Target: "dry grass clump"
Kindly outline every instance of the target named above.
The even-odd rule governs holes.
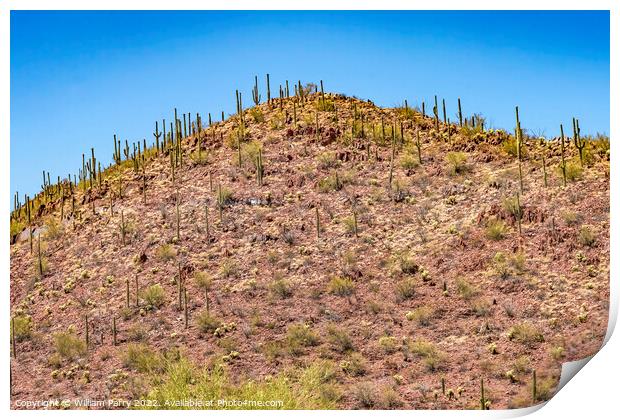
[[[529,322],[528,321],[515,325],[509,329],[507,335],[509,339],[523,344],[527,346],[532,346],[536,344],[544,341],[543,335],[538,328]]]
[[[338,296],[348,296],[352,294],[355,290],[355,286],[352,280],[348,278],[344,277],[334,276],[330,281],[328,285],[328,292]]]

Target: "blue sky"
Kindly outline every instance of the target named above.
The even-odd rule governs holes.
[[[49,12],[11,11],[11,192],[34,194],[41,187],[42,170],[50,171],[53,179],[73,173],[81,166],[81,154],[94,146],[99,160],[111,161],[113,133],[131,141],[146,138],[151,142],[154,120],[169,119],[174,106],[183,112],[219,115],[222,110],[230,114],[235,108],[234,89],[242,89],[248,106],[255,74],[262,83],[265,73],[271,74],[272,92],[286,79],[305,82],[324,80],[326,90],[372,99],[379,105],[392,106],[407,99],[411,105],[431,101],[434,94],[446,98],[449,114],[454,116],[457,97],[461,98],[464,113],[482,112],[494,127],[513,129],[515,104],[520,106],[522,127],[553,136],[576,115],[584,132],[609,132],[609,12],[270,12]]]

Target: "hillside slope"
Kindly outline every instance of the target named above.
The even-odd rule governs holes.
[[[368,101],[337,95],[316,93],[261,105],[244,111],[244,129],[241,134],[238,115],[203,129],[198,149],[196,133],[183,138],[177,152],[148,149],[145,156],[105,169],[98,184],[64,187],[65,200],[52,192],[44,207],[33,211],[33,253],[26,227],[11,246],[11,313],[14,318],[16,358],[12,359],[13,408],[16,400],[70,399],[203,398],[214,378],[237,385],[219,392],[238,398],[252,396],[246,381],[254,379],[277,397],[291,389],[286,407],[367,408],[480,408],[480,380],[484,379],[486,401],[491,409],[531,405],[533,369],[537,376],[537,400],[549,399],[557,382],[561,363],[596,353],[606,332],[609,300],[609,154],[602,140],[589,142],[583,171],[571,140],[565,141],[570,181],[562,186],[560,142],[526,138],[522,154],[523,193],[520,186],[514,136],[480,127],[478,119],[462,128],[408,108],[381,109]],[[421,164],[414,141],[420,136]],[[179,370],[189,375],[179,383]],[[543,155],[548,186],[544,186]]]

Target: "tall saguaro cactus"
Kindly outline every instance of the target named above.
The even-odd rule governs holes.
[[[562,172],[563,178],[563,186],[566,187],[566,172],[565,151],[565,138],[562,124],[560,124],[561,137],[560,142],[561,140],[561,159],[560,168]]]
[[[255,105],[259,105],[261,98],[258,88],[258,78],[259,77],[255,76],[255,82],[254,87],[252,91],[252,97],[255,104]]]
[[[523,185],[522,166],[521,162],[522,158],[522,131],[519,118],[519,110],[518,106],[515,107],[516,117],[516,130],[515,128],[516,141],[517,155],[519,174],[520,190],[523,194]]]
[[[581,138],[580,133],[579,120],[573,117],[573,141],[575,146],[578,150],[580,161],[581,167],[585,166],[584,165],[584,151],[586,144],[586,140]]]

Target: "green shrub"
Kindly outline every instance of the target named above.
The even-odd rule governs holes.
[[[596,236],[591,227],[586,225],[585,225],[580,228],[578,236],[579,242],[581,245],[591,247],[595,245],[596,241]]]
[[[506,235],[508,229],[505,223],[497,218],[492,218],[488,220],[486,228],[486,236],[490,239],[495,240],[499,240],[503,239]]]
[[[216,329],[222,325],[221,321],[206,311],[202,311],[196,318],[196,323],[200,331],[204,333],[214,333]]]
[[[161,260],[163,261],[167,261],[171,260],[175,258],[177,254],[176,249],[170,244],[162,244],[161,246],[157,248],[156,253],[157,257]]]
[[[338,352],[342,353],[354,350],[354,346],[352,341],[348,333],[343,329],[330,325],[327,330],[327,338],[330,343],[334,348]]]
[[[567,162],[566,163],[566,177],[568,181],[575,181],[581,179],[583,174],[583,171],[581,167],[580,163],[573,161],[569,161]],[[562,175],[561,172],[561,168],[560,171],[560,175]]]
[[[250,114],[253,119],[255,123],[261,123],[265,121],[265,118],[263,113],[261,109],[257,107],[250,109]]]
[[[411,170],[416,168],[419,164],[419,160],[417,156],[417,155],[407,151],[408,152],[403,153],[400,158],[399,161],[401,167],[406,170]]]
[[[293,292],[292,286],[289,281],[282,278],[278,278],[272,282],[269,287],[272,294],[282,299],[288,298],[288,297],[292,296]]]
[[[129,368],[137,371],[143,373],[158,372],[163,370],[165,362],[162,356],[145,344],[140,343],[136,344],[131,344],[126,345],[127,346],[123,360],[124,365]]]
[[[32,333],[32,317],[28,315],[21,315],[13,317],[12,322],[12,329],[11,334],[14,334],[14,338],[16,342],[20,342],[26,340],[30,338]]]
[[[151,383],[157,384],[142,398],[157,401],[159,405],[142,406],[141,408],[153,409],[163,407],[177,409],[185,407],[166,406],[166,401],[192,400],[199,401],[243,401],[256,402],[256,404],[223,406],[218,404],[202,407],[208,409],[317,409],[334,409],[340,397],[340,393],[334,382],[334,368],[327,362],[315,362],[307,367],[287,370],[265,380],[237,382],[230,380],[225,370],[220,367],[205,369],[194,365],[185,358],[181,358],[178,362],[166,364],[164,373],[153,375]],[[276,405],[268,404],[274,400]]]
[[[467,155],[462,152],[447,152],[445,159],[448,164],[449,168],[449,173],[452,175],[456,175],[465,172],[467,168]]]
[[[165,291],[160,284],[157,284],[146,287],[141,293],[141,297],[146,303],[149,308],[158,308],[162,306],[165,302]]]
[[[401,301],[407,300],[413,297],[415,293],[416,281],[412,278],[407,278],[402,280],[401,280],[396,284],[395,291],[397,298]]]
[[[391,336],[384,336],[379,338],[379,345],[383,351],[387,354],[391,354],[395,353],[398,349],[398,341],[395,337]]]
[[[347,374],[351,376],[362,376],[366,374],[367,370],[366,361],[360,353],[351,353],[348,358],[340,363],[341,369]]]
[[[507,335],[510,340],[513,340],[529,346],[544,341],[544,337],[537,327],[530,323],[531,322],[525,322],[521,323],[514,326],[508,331]]]
[[[428,326],[430,323],[430,321],[434,315],[434,309],[428,305],[424,305],[418,307],[411,311],[407,312],[406,317],[409,321],[413,321],[417,322],[421,326]]]
[[[355,285],[351,279],[337,276],[332,277],[328,285],[328,292],[340,296],[348,296],[352,294],[355,289]]]
[[[289,346],[295,346],[299,345],[305,347],[316,346],[319,342],[319,338],[317,334],[307,324],[299,323],[300,324],[289,325],[287,332],[287,341],[289,344]]]
[[[421,357],[424,364],[429,371],[434,371],[441,367],[445,359],[445,355],[440,351],[437,348],[433,343],[422,339],[419,339],[409,343],[409,351],[415,355]]]
[[[53,336],[56,351],[61,358],[69,360],[73,360],[78,357],[84,355],[86,352],[86,346],[85,342],[77,337],[73,332],[70,331],[65,333],[57,333]]]
[[[456,281],[457,289],[458,293],[463,299],[468,300],[480,294],[480,290],[465,280],[463,279],[459,279]]]

